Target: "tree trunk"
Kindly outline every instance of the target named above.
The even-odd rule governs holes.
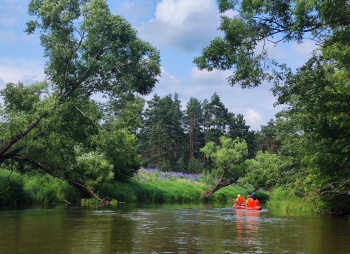
[[[205,199],[209,198],[211,195],[222,188],[223,188],[237,182],[239,180],[237,179],[224,179],[224,178],[226,171],[225,169],[222,175],[221,179],[219,179],[217,183],[214,188],[213,188],[208,192],[204,192],[203,197]]]

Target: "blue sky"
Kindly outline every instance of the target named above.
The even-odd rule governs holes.
[[[200,55],[203,48],[208,45],[212,39],[221,35],[219,30],[220,18],[216,0],[106,0],[112,13],[121,15],[129,21],[138,31],[139,37],[151,43],[160,51],[162,70],[160,81],[156,85],[152,93],[145,98],[150,100],[155,92],[161,96],[178,93],[184,109],[186,104],[192,96],[200,100],[210,99],[214,92],[220,96],[221,100],[230,112],[243,114],[248,125],[254,130],[259,130],[261,125],[265,125],[282,107],[273,108],[275,99],[270,91],[271,85],[265,84],[255,89],[242,89],[238,86],[230,87],[225,79],[232,73],[228,71],[199,71],[193,63],[193,58]],[[4,87],[7,82],[16,82],[21,81],[27,84],[44,79],[45,60],[38,34],[28,35],[24,32],[27,23],[31,18],[27,13],[27,6],[30,0],[1,0],[0,15],[0,90]],[[312,41],[306,41],[302,44],[290,43],[291,44],[268,45],[270,55],[280,62],[284,62],[293,68],[299,67],[310,57],[312,52],[316,47]]]

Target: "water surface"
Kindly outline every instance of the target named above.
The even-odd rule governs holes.
[[[0,208],[0,253],[38,254],[45,253],[79,253],[83,254],[90,253],[232,253],[350,253],[350,224],[349,219],[329,216],[285,214],[266,208],[260,211],[235,210],[227,203],[216,203],[210,204],[194,203],[192,204],[122,204],[115,207],[108,206],[100,207],[85,207],[67,206],[16,208],[17,209]]]

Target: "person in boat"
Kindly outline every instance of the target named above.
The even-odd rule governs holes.
[[[243,199],[240,194],[238,194],[236,199],[233,204],[234,205],[243,205]]]
[[[248,207],[253,207],[254,205],[254,201],[249,194],[248,196],[247,194],[247,199],[245,205]]]

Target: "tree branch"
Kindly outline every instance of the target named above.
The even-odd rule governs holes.
[[[64,83],[65,89],[67,89],[67,85],[68,73],[69,68],[73,54],[77,52],[77,51],[80,47],[85,37],[85,31],[82,32],[82,34],[77,30],[76,30],[81,37],[80,41],[79,42],[76,47],[72,50],[71,49],[71,53],[68,59],[68,61],[65,73],[65,78]]]
[[[93,124],[101,129],[103,129],[102,126],[95,122],[88,116],[84,114],[82,110],[81,110],[76,106],[74,104],[74,106],[82,115],[90,120]]]
[[[19,161],[23,161],[28,163],[37,168],[41,169],[45,172],[49,174],[54,177],[57,177],[53,174],[53,170],[49,167],[46,167],[40,162],[34,159],[30,158],[26,158],[20,155],[16,155],[11,158],[18,160]]]
[[[33,121],[33,122],[29,124],[27,128],[22,132],[13,136],[9,142],[0,148],[0,159],[4,154],[4,153],[8,151],[12,146],[20,140],[33,129],[34,129],[37,124],[44,118],[49,114],[49,112],[45,112],[45,113],[38,117],[39,118]]]

